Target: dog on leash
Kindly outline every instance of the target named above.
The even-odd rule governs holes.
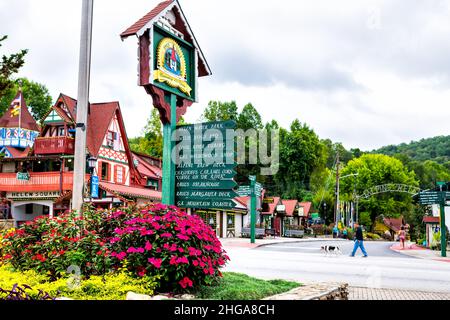
[[[325,253],[326,256],[334,254],[335,256],[340,255],[342,255],[342,253],[339,246],[326,245],[321,247],[321,251]]]

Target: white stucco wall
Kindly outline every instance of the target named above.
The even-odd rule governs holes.
[[[32,202],[29,201],[25,202],[14,202],[12,206],[12,215],[17,227],[17,222],[27,221],[31,221],[38,217],[43,215],[43,211],[44,207],[42,206],[49,206],[49,216],[52,217],[53,215],[53,201],[34,201]],[[26,208],[26,204],[30,204],[28,203],[33,203],[33,214],[25,214]]]
[[[447,228],[450,230],[450,207],[448,206],[446,207],[445,208],[445,220]],[[440,215],[440,206],[438,205],[433,205],[432,208],[433,216],[435,217],[439,217]]]

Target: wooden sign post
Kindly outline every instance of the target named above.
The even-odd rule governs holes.
[[[163,126],[164,141],[163,160],[163,204],[170,205],[175,205],[175,163],[172,158],[172,151],[174,147],[172,136],[180,117],[186,113],[188,107],[197,102],[198,78],[211,75],[211,71],[185,16],[178,0],[169,0],[160,3],[151,11],[121,34],[122,40],[133,35],[138,36],[139,44],[138,57],[139,65],[138,84],[143,87],[152,98],[154,107],[158,108]]]

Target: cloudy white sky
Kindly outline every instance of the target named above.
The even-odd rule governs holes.
[[[200,80],[200,101],[189,109],[185,119],[197,122],[209,100],[236,101],[241,108],[250,101],[258,109],[265,122],[274,119],[287,128],[295,117],[313,127],[320,137],[342,142],[347,148],[358,147],[365,150],[433,136],[450,134],[450,0],[343,0],[339,1],[329,0],[302,1],[296,0],[181,0],[182,7],[195,33],[214,75]],[[81,0],[0,0],[0,34],[10,35],[2,51],[13,52],[26,47],[30,50],[20,75],[45,84],[55,99],[62,92],[76,98],[81,10]],[[140,135],[152,107],[151,98],[137,84],[137,40],[131,37],[122,43],[119,34],[153,8],[159,0],[95,0],[91,96],[91,102],[120,101],[129,137]]]

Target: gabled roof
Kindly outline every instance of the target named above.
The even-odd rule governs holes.
[[[122,39],[132,35],[139,34],[141,30],[142,29],[150,22],[153,20],[170,6],[174,1],[172,0],[168,0],[160,3],[153,9],[143,17],[131,26],[121,34]]]
[[[286,209],[286,215],[289,216],[293,216],[294,213],[297,205],[298,204],[298,200],[282,200],[282,204],[285,205]]]
[[[267,212],[263,212],[263,214],[274,214],[277,206],[280,202],[281,198],[279,197],[273,197],[274,201],[273,203],[269,203],[268,206],[268,210]]]
[[[142,36],[145,32],[147,30],[163,16],[169,11],[172,10],[176,17],[177,21],[174,27],[185,35],[185,40],[193,44],[197,50],[199,55],[198,72],[199,77],[211,75],[212,73],[200,47],[190,26],[182,10],[178,0],[168,0],[160,3],[153,9],[143,17],[124,31],[121,35],[122,40],[133,35]]]
[[[440,223],[440,219],[439,217],[425,216],[423,219],[423,223],[428,224],[438,224]]]
[[[160,179],[162,176],[162,169],[156,166],[152,165],[146,161],[145,157],[141,156],[134,152],[132,152],[134,159],[135,157],[138,161],[137,171],[142,175],[149,178],[156,179]]]
[[[41,131],[36,121],[32,116],[29,111],[22,93],[20,90],[16,95],[10,106],[0,119],[0,128],[20,128],[38,132]],[[20,111],[15,115],[13,110],[16,105],[12,105],[16,100],[20,101]]]
[[[133,157],[131,153],[119,102],[115,101],[116,102],[96,103],[89,103],[89,110],[87,122],[87,138],[86,145],[90,154],[96,157],[98,156],[99,152],[110,125],[115,115],[117,115],[117,117],[130,169],[131,170],[140,176],[133,165]],[[76,120],[76,108],[77,100],[61,93],[58,101],[62,99],[71,114],[72,119]]]
[[[11,156],[11,158],[18,159],[20,158],[24,158],[28,157],[29,154],[31,149],[28,147],[24,149],[16,148],[8,146],[7,146],[5,147],[4,147],[9,153]]]
[[[312,204],[311,202],[302,202],[298,204],[300,205],[299,206],[303,207],[304,209],[304,214],[305,216],[309,216],[311,210]]]
[[[385,225],[395,232],[400,231],[404,221],[403,217],[399,217],[401,218],[384,218],[383,221]]]

